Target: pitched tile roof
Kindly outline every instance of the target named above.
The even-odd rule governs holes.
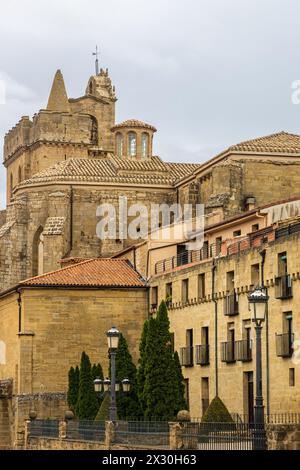
[[[242,142],[229,147],[228,151],[240,151],[244,152],[248,151],[255,152],[294,153],[300,153],[300,135],[288,133],[283,131],[281,132],[262,137]]]
[[[124,259],[89,259],[73,265],[68,266],[58,270],[34,277],[20,282],[20,286],[45,287],[96,287],[113,287],[115,288],[146,287],[146,282],[132,266],[128,260]]]
[[[111,128],[111,130],[115,130],[121,128],[146,128],[151,130],[154,132],[158,131],[157,130],[155,127],[142,121],[141,121],[134,119],[130,119],[115,125]]]
[[[192,173],[201,166],[197,164],[181,163],[165,163],[158,157],[152,157],[146,160],[139,160],[121,159],[112,155],[106,158],[90,159],[86,159],[70,158],[40,172],[20,184],[18,187],[27,186],[33,184],[68,181],[75,182],[93,182],[98,183],[105,182],[129,184],[164,185],[170,186],[183,177]]]

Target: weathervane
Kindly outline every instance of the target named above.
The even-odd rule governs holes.
[[[98,50],[98,46],[96,44],[96,50],[97,51],[93,52],[93,56],[96,56],[95,65],[95,67],[96,75],[100,74],[99,73],[99,62],[98,57],[100,54]]]

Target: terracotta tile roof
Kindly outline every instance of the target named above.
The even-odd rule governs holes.
[[[192,173],[201,166],[197,164],[181,163],[165,163],[158,157],[152,157],[146,160],[139,160],[121,159],[112,155],[110,157],[94,159],[87,159],[70,158],[40,172],[20,184],[18,187],[50,182],[67,182],[65,181],[78,182],[111,183],[128,184],[165,185],[170,186],[183,177]]]
[[[281,132],[258,138],[242,142],[233,146],[229,147],[228,151],[257,152],[267,153],[271,152],[278,153],[300,153],[300,135],[288,133],[283,131]]]
[[[45,287],[94,287],[118,287],[122,288],[127,287],[146,287],[146,282],[126,259],[91,259],[59,269],[55,271],[51,272],[22,281],[19,286]]]
[[[155,127],[142,121],[141,121],[134,119],[130,119],[115,125],[111,128],[112,131],[117,129],[124,128],[144,128],[152,130],[154,132],[158,131],[157,130]]]

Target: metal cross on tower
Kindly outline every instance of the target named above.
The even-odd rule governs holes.
[[[93,52],[93,56],[96,56],[95,65],[95,67],[96,75],[100,74],[99,73],[99,62],[98,58],[100,54],[99,50],[98,52],[98,47],[96,44],[96,50],[97,51]]]

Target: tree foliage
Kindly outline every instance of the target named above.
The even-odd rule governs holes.
[[[223,402],[217,395],[211,402],[209,406],[204,414],[202,418],[202,422],[205,423],[233,423],[233,419],[224,403]]]
[[[68,375],[68,386],[67,399],[68,405],[71,411],[75,414],[76,412],[76,407],[78,399],[79,385],[79,374],[80,376],[79,368],[77,365],[76,368],[72,367],[70,369]]]
[[[137,391],[137,369],[133,362],[125,337],[121,333],[119,340],[119,344],[116,353],[116,380],[120,382],[126,378],[130,380],[130,392],[123,392],[121,386],[119,392],[116,393],[118,415],[120,419],[140,417],[141,413]]]
[[[143,365],[144,369],[139,376],[145,380],[139,380],[139,395],[142,399],[144,414],[146,418],[151,419],[155,418],[174,419],[177,413],[185,405],[183,395],[184,391],[181,370],[179,374],[179,368],[178,357],[174,356],[172,347],[171,334],[169,330],[170,326],[166,304],[163,300],[157,312],[156,318],[150,318],[146,330],[146,339],[142,336],[141,348],[144,353],[140,366]]]
[[[81,358],[80,370],[79,387],[78,399],[76,409],[76,413],[78,418],[82,420],[94,420],[97,413],[99,407],[97,398],[94,390],[94,386],[91,368],[91,363],[89,358],[85,352],[83,352]]]

